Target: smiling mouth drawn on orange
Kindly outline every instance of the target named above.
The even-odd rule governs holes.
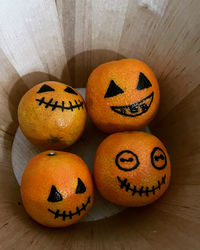
[[[127,183],[127,179],[126,177],[123,181],[119,176],[117,176],[117,180],[118,180],[120,184],[120,188],[123,189],[125,189],[126,192],[130,191],[132,192],[132,196],[136,194],[137,192],[141,197],[143,193],[144,194],[147,196],[149,196],[149,193],[153,193],[153,195],[155,195],[155,191],[158,189],[160,190],[162,185],[165,184],[166,177],[166,173],[162,178],[162,181],[158,180],[156,186],[153,185],[151,189],[147,186],[146,187],[142,186],[139,188],[138,189],[135,185],[132,189],[130,186],[132,185],[128,182]]]
[[[77,211],[73,212],[70,210],[67,215],[65,209],[61,214],[58,208],[56,211],[56,212],[50,209],[48,209],[48,211],[55,215],[54,218],[55,219],[59,218],[57,217],[62,217],[62,219],[64,222],[67,217],[70,219],[72,219],[73,216],[78,215],[80,216],[81,212],[81,211],[85,210],[86,212],[87,205],[90,203],[91,199],[90,201],[90,197],[89,195],[87,202],[84,204],[83,202],[81,207],[80,209],[77,205],[76,210]]]
[[[56,108],[60,108],[62,111],[63,112],[65,110],[69,110],[73,111],[76,108],[78,108],[78,110],[82,107],[83,110],[83,101],[82,103],[79,99],[78,102],[79,100],[79,104],[76,99],[75,101],[74,99],[75,105],[72,104],[70,100],[69,102],[69,106],[65,106],[65,102],[63,101],[62,100],[62,105],[58,105],[58,101],[55,101],[54,105],[52,102],[53,102],[53,98],[52,98],[47,102],[45,101],[45,97],[40,98],[42,99],[36,99],[36,102],[37,100],[39,106],[43,104],[45,105],[45,108],[52,107],[52,111],[56,109]]]
[[[110,106],[111,110],[112,110],[117,113],[121,115],[131,117],[135,117],[147,112],[150,107],[153,100],[154,93],[153,91],[150,95],[138,102],[130,105],[120,106]]]

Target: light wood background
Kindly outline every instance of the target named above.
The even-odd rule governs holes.
[[[0,196],[1,200],[0,209],[0,249],[131,249],[200,249],[200,114],[200,88],[199,84],[200,60],[200,0],[194,0],[87,0],[31,0],[27,1],[15,0],[0,0]],[[78,224],[66,229],[56,230],[44,228],[29,219],[24,210],[20,200],[19,188],[13,174],[10,161],[12,140],[18,125],[16,112],[19,100],[28,88],[41,81],[53,79],[69,83],[75,87],[84,87],[91,70],[101,63],[115,59],[120,59],[126,57],[135,57],[144,61],[153,69],[160,83],[161,95],[161,106],[155,121],[151,125],[152,132],[160,137],[166,145],[171,156],[173,168],[171,185],[165,196],[153,205],[147,207],[127,210],[120,215],[99,222]]]

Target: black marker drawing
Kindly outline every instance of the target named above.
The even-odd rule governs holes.
[[[151,194],[155,195],[156,190],[160,190],[162,185],[165,184],[166,177],[166,173],[162,178],[162,180],[158,180],[156,185],[151,187],[145,186],[147,187],[142,186],[138,188],[138,187],[131,185],[127,180],[127,178],[126,178],[122,180],[118,175],[117,177],[118,183],[119,181],[120,187],[121,189],[125,189],[126,192],[129,192],[130,190],[130,195],[132,192],[132,196],[136,194],[137,192],[141,197],[144,193],[144,195],[149,196],[149,193],[153,193]]]
[[[151,87],[152,86],[150,82],[146,76],[141,72],[140,72],[138,84],[136,89],[138,90],[142,90],[142,89]]]
[[[139,165],[139,160],[136,154],[129,150],[124,150],[117,154],[117,155],[115,159],[115,162],[117,166],[120,170],[126,171],[130,171],[137,168]]]
[[[59,193],[54,185],[52,185],[51,190],[49,196],[47,200],[50,202],[58,202],[63,200],[62,195]]]
[[[80,215],[83,210],[86,211],[87,206],[90,202],[91,201],[89,196],[88,199],[86,203],[82,203],[81,207],[79,208],[77,205],[76,210],[77,211],[73,212],[70,209],[67,214],[65,210],[64,210],[61,214],[59,209],[58,209],[55,211],[54,211],[50,209],[48,209],[49,212],[53,214],[54,214],[54,219],[56,219],[60,217],[62,217],[62,219],[64,222],[66,218],[72,219],[73,216],[77,215],[81,216]]]
[[[153,151],[151,153],[151,160],[152,166],[158,170],[161,170],[165,168],[167,164],[167,160],[166,156],[164,152],[161,148],[157,147],[154,147]]]
[[[72,213],[71,210],[70,210],[67,215],[65,209],[61,214],[58,208],[56,211],[56,212],[50,209],[47,210],[55,215],[54,219],[59,218],[57,217],[62,217],[62,218],[64,222],[66,218],[69,217],[69,219],[72,219],[73,216],[78,214],[79,216],[81,212],[81,211],[86,210],[87,205],[90,203],[90,197],[88,197],[88,199],[86,203],[82,203],[81,207],[80,209],[77,205],[76,210],[76,212]],[[63,200],[62,196],[58,191],[54,185],[52,185],[49,196],[47,200],[50,202],[58,202]],[[77,194],[81,194],[85,192],[86,191],[86,187],[83,182],[79,177],[77,180],[77,185],[75,193]],[[51,153],[47,154],[50,155]]]
[[[120,106],[110,106],[111,110],[121,115],[129,117],[135,117],[143,114],[147,112],[150,107],[153,100],[154,93],[153,91],[150,95],[138,102],[130,105]]]
[[[50,91],[56,91],[54,89],[46,84],[42,85],[42,86],[38,91],[37,93],[49,92]]]
[[[111,80],[111,81],[108,88],[106,93],[104,97],[105,98],[107,98],[115,96],[119,94],[121,94],[125,92],[113,81],[115,80]]]
[[[56,101],[54,102],[52,97],[49,101],[45,101],[45,97],[40,98],[42,99],[36,99],[36,102],[37,100],[39,106],[43,104],[45,108],[47,108],[51,107],[52,109],[52,111],[56,109],[57,108],[61,109],[63,113],[64,110],[69,110],[74,111],[74,109],[78,108],[79,111],[82,106],[82,110],[83,108],[83,101],[82,103],[79,99],[77,103],[77,100],[74,100],[75,104],[73,105],[71,101],[67,102],[70,104],[67,106],[65,106],[65,102],[63,101],[62,100],[62,105],[60,105],[59,106],[58,101]]]
[[[76,190],[76,194],[83,193],[86,191],[86,188],[84,184],[80,178],[78,178],[78,182]]]
[[[70,93],[71,94],[78,95],[73,88],[72,88],[68,86],[64,91]]]

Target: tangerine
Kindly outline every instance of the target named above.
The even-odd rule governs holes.
[[[91,207],[94,199],[93,188],[93,184],[90,172],[87,166],[81,158],[74,154],[60,151],[46,151],[37,155],[30,161],[26,167],[22,177],[21,188],[20,187],[23,204],[27,212],[34,220],[43,225],[50,227],[63,227],[68,226],[77,222],[87,214]]]
[[[18,118],[20,127],[24,135],[28,138],[31,143],[47,148],[60,149],[70,146],[81,136],[84,130],[86,123],[87,114],[84,101],[82,97],[78,92],[68,85],[57,82],[50,81],[48,82],[44,82],[36,85],[27,92],[22,98],[18,107]]]
[[[103,197],[108,200],[119,205],[126,206],[143,206],[152,203],[162,196],[167,189],[170,181],[171,171],[171,166],[169,156],[166,149],[161,141],[156,137],[150,134],[143,132],[119,132],[109,136],[102,142],[98,148],[95,156],[93,173],[95,182],[98,190]]]
[[[140,129],[152,121],[158,109],[160,97],[159,86],[156,77],[150,68],[144,62],[134,59],[122,59],[124,60],[113,61],[100,65],[93,71],[89,77],[86,90],[86,103],[89,116],[99,129],[105,132],[110,133],[121,131],[134,130]]]

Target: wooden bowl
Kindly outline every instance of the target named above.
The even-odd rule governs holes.
[[[126,0],[90,1],[49,1],[39,0],[19,1],[15,0],[11,1],[2,0],[0,4],[0,27],[1,31],[0,42],[0,98],[1,102],[0,123],[0,196],[1,200],[0,211],[0,249],[140,249],[200,249],[200,110],[200,93],[199,78],[200,56],[199,28],[200,18],[199,12],[200,4],[198,0],[185,1],[147,0],[130,1]],[[56,80],[68,83],[77,88],[85,86],[89,74],[99,64],[104,62],[127,57],[137,58],[146,62],[154,71],[159,81],[161,92],[161,102],[160,109],[156,118],[150,125],[151,132],[159,137],[167,146],[172,162],[172,179],[170,187],[164,196],[155,203],[146,207],[125,209],[121,213],[105,219],[92,222],[83,222],[64,229],[51,229],[43,227],[36,223],[25,213],[20,197],[19,188],[12,169],[11,160],[11,151],[13,139],[18,126],[17,117],[17,107],[20,99],[25,92],[36,83],[48,80]]]

